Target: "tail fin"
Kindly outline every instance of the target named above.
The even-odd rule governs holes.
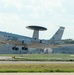
[[[53,41],[60,41],[62,37],[65,27],[60,27],[50,40]]]

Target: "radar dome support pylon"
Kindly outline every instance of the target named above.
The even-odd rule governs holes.
[[[34,38],[32,39],[39,40],[39,31],[43,31],[47,30],[47,28],[40,26],[27,26],[26,28],[33,30],[34,30],[33,35],[32,37]]]

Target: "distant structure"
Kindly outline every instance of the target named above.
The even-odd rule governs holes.
[[[56,48],[52,49],[52,54],[74,54],[74,44],[74,40],[70,39],[65,39],[67,40],[63,40],[64,42],[69,44],[73,44],[73,45],[60,47],[61,48]]]
[[[52,49],[52,54],[74,54],[74,46],[67,46],[63,47]]]

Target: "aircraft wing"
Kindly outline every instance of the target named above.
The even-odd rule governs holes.
[[[7,43],[19,46],[21,46],[28,45],[24,43],[24,45],[21,41],[9,40],[8,39]]]
[[[68,46],[74,46],[74,44],[59,44],[61,45],[57,45],[57,47],[61,47]]]
[[[31,48],[55,48],[67,46],[74,46],[74,44],[69,44],[65,43],[61,44],[57,44],[53,43],[55,44],[51,44],[47,43],[49,44],[44,43],[34,42],[32,41],[31,43],[27,42],[26,44],[26,41],[22,42],[24,41],[12,40],[7,40],[4,42],[0,42],[1,45],[5,44],[9,43],[7,44],[12,44],[16,46],[23,46]]]
[[[4,45],[5,44],[7,43],[1,42],[0,41],[0,46]]]

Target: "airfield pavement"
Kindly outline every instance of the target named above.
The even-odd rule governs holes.
[[[74,64],[74,62],[68,61],[0,61],[0,64]],[[11,56],[0,56],[0,59],[8,60],[13,59]]]
[[[54,61],[51,62],[47,61],[0,61],[0,64],[74,64],[74,62],[65,62],[61,61],[57,62],[56,61],[52,62]]]
[[[0,73],[0,75],[74,75],[74,73]]]

